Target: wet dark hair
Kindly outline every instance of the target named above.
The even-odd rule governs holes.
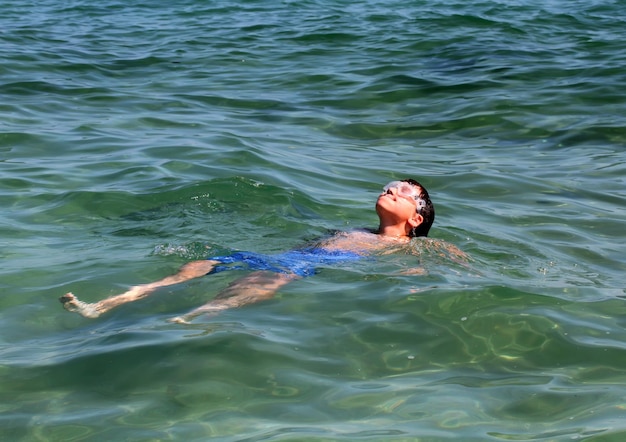
[[[434,206],[425,187],[415,180],[409,178],[400,181],[406,182],[420,189],[419,199],[417,200],[417,213],[423,217],[423,222],[418,226],[412,229],[409,233],[409,237],[426,237],[435,219],[435,211]]]

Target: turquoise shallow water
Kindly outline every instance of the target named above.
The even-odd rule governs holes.
[[[624,252],[626,64],[624,2],[429,2],[251,1],[99,2],[4,2],[0,25],[0,253],[4,261],[0,274],[0,438],[13,441],[192,440],[248,441],[365,440],[622,440],[626,431],[626,304]],[[70,290],[93,302],[133,285],[165,277],[187,261],[239,249],[274,254],[338,230],[377,226],[373,203],[383,184],[408,175],[427,186],[438,210],[430,241],[414,241],[412,254],[396,254],[333,268],[284,287],[274,299],[182,326],[165,321],[209,300],[238,276],[227,272],[158,291],[148,298],[91,321],[64,311],[56,298]],[[465,264],[441,249],[441,242],[456,245],[471,257]]]

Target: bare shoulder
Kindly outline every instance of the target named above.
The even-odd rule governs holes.
[[[415,255],[426,255],[449,259],[458,263],[466,263],[470,261],[470,256],[456,246],[443,240],[434,238],[416,238],[411,246],[411,253]]]

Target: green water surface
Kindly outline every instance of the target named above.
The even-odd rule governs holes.
[[[522,2],[362,1],[316,0],[297,2],[180,0],[172,2],[3,1],[0,25],[0,316],[0,439],[10,441],[247,441],[622,440],[626,432],[625,192],[626,26],[623,1]],[[429,189],[438,214],[429,240],[414,240],[410,251],[328,268],[282,288],[274,299],[180,325],[166,321],[209,300],[245,272],[225,272],[156,291],[152,296],[92,320],[64,311],[57,298],[70,290],[90,303],[169,274],[188,261],[237,250],[277,254],[335,231],[376,226],[375,199],[385,182],[413,176]],[[470,257],[460,260],[441,244],[455,245]]]

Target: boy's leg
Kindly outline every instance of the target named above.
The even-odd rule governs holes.
[[[215,313],[227,309],[241,306],[265,300],[272,298],[278,289],[292,281],[301,277],[295,274],[288,274],[276,273],[265,271],[258,271],[237,280],[232,283],[224,290],[217,295],[214,299],[182,316],[177,317],[170,320],[172,322],[186,323],[199,315]]]
[[[60,301],[68,311],[76,312],[87,318],[95,318],[108,311],[120,305],[142,299],[158,288],[173,285],[206,275],[211,271],[218,261],[204,260],[194,261],[184,265],[177,273],[152,283],[134,286],[124,293],[93,303],[88,303],[81,301],[72,293],[68,293],[60,298]]]

